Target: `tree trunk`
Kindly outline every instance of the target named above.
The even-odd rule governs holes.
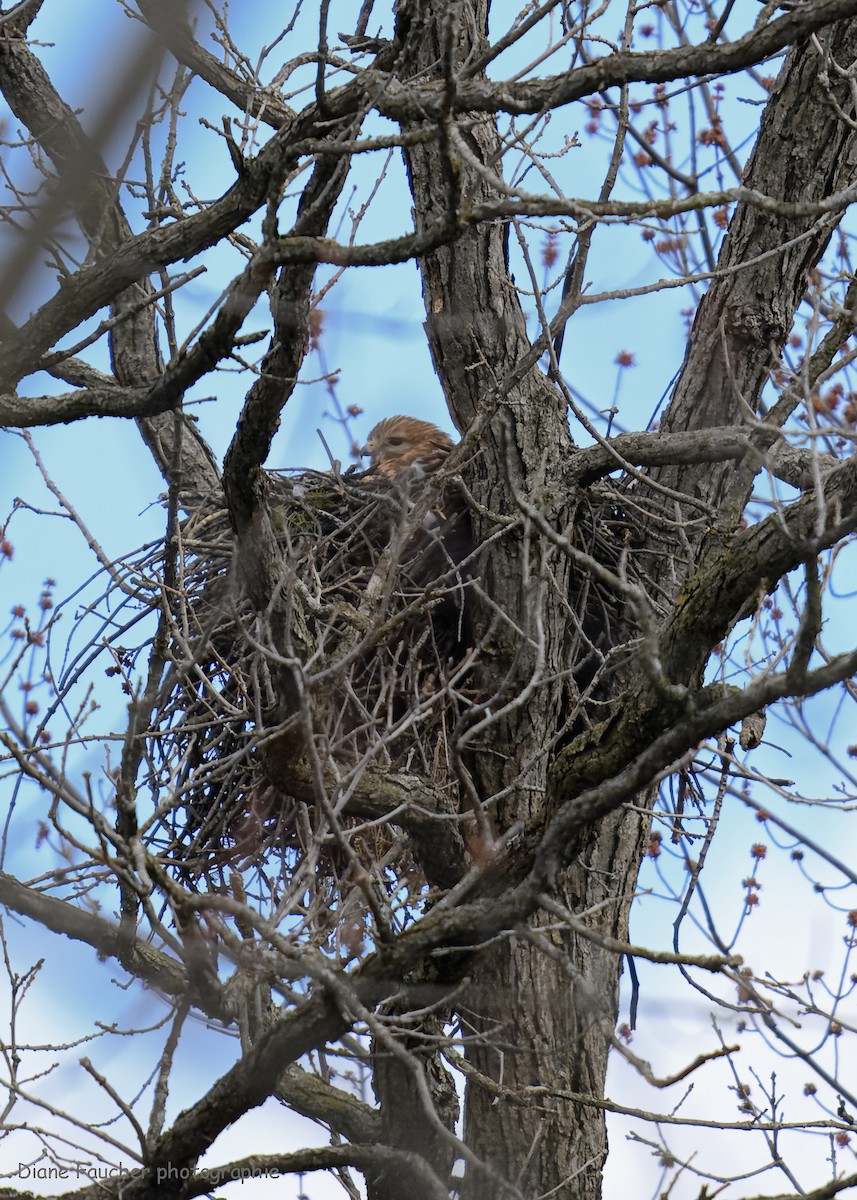
[[[573,1187],[563,1195],[598,1197],[607,1141],[601,1109],[556,1096],[560,1092],[602,1097],[607,1056],[617,1006],[619,960],[566,930],[558,933],[544,914],[535,921],[535,940],[523,934],[501,942],[479,960],[459,1011],[470,1071],[466,1099],[464,1139],[483,1168],[469,1163],[462,1195],[468,1200]],[[538,506],[554,529],[565,529],[571,515],[563,480],[563,452],[572,449],[560,391],[535,367],[518,378],[518,366],[531,349],[519,300],[508,270],[507,227],[488,223],[421,259],[428,334],[436,368],[452,412],[463,429],[488,408],[468,483],[488,513],[515,514],[517,495]],[[497,836],[543,812],[550,743],[562,726],[568,696],[562,674],[570,653],[563,601],[570,587],[568,560],[525,527],[485,552],[479,572],[492,606],[474,601],[473,637],[485,643],[478,690],[495,711],[488,738],[465,735],[467,783],[490,812]],[[642,821],[638,814],[621,813],[607,819],[559,884],[559,899],[575,913],[613,897],[606,925],[615,936],[625,936],[629,896],[638,865]],[[416,145],[406,153],[415,209],[423,228],[464,204],[498,198],[489,178],[456,155],[456,142]],[[450,54],[458,64],[485,49],[486,2],[464,5],[453,45],[443,2],[400,5],[400,31],[417,53],[406,73],[433,72],[442,79]],[[481,164],[491,164],[500,147],[495,121],[478,117],[462,123],[458,134]],[[497,709],[536,682],[526,703],[514,703],[498,720]],[[497,619],[498,606],[509,620]]]

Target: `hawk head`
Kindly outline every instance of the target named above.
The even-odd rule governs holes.
[[[361,451],[361,456],[370,456],[371,469],[391,477],[396,477],[409,470],[424,475],[439,468],[454,445],[449,435],[433,424],[405,415],[398,415],[381,420],[373,429]]]

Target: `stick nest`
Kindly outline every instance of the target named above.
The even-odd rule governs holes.
[[[379,767],[439,780],[453,778],[450,750],[452,730],[468,700],[465,600],[471,581],[465,561],[470,551],[467,513],[449,492],[426,500],[391,481],[313,473],[268,476],[269,500],[279,559],[280,583],[267,612],[254,611],[240,577],[234,537],[224,508],[196,514],[182,526],[176,585],[170,598],[170,661],[151,728],[162,731],[153,748],[161,775],[169,773],[170,803],[153,835],[164,862],[184,878],[222,887],[227,871],[252,865],[262,868],[276,848],[288,876],[305,863],[334,880],[353,863],[352,850],[375,865],[387,859],[400,875],[414,872],[405,841],[387,826],[341,815],[347,788],[361,770]]]
[[[479,698],[473,694],[473,668],[480,650],[469,623],[469,608],[478,593],[480,554],[472,545],[468,501],[453,488],[402,487],[393,480],[311,473],[267,477],[280,583],[265,613],[251,606],[225,509],[196,513],[182,526],[169,602],[169,661],[153,720],[152,767],[168,797],[151,829],[151,840],[166,866],[191,885],[222,889],[235,872],[255,868],[264,888],[295,893],[310,880],[331,905],[339,901],[345,876],[359,867],[387,877],[391,888],[421,889],[425,883],[396,814],[354,815],[349,798],[365,770],[427,778],[448,800],[448,815],[455,820],[460,764],[455,759],[456,729]],[[622,597],[605,575],[576,568],[571,602],[568,741],[580,727],[580,690],[597,697],[599,676],[615,667],[616,623],[624,619]],[[631,520],[608,489],[593,489],[578,507],[573,532],[576,548],[613,574],[627,577],[635,543]]]

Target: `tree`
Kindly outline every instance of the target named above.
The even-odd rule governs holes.
[[[4,687],[2,752],[12,830],[36,832],[56,865],[0,874],[0,902],[122,966],[130,980],[158,992],[166,1019],[149,1086],[136,1096],[85,1057],[79,1065],[113,1105],[111,1133],[37,1085],[31,1051],[8,1038],[6,1123],[19,1160],[56,1195],[195,1196],[244,1173],[333,1171],[347,1194],[389,1197],[599,1197],[609,1109],[633,1114],[667,1179],[677,1167],[671,1131],[706,1121],[605,1098],[609,1051],[658,1086],[729,1070],[740,1119],[708,1103],[715,1159],[679,1170],[675,1194],[709,1195],[699,1181],[731,1177],[716,1146],[728,1127],[759,1139],[778,1187],[826,1198],[857,1184],[847,1167],[855,1098],[843,1070],[856,904],[843,905],[844,970],[823,995],[810,975],[792,983],[744,962],[701,881],[724,803],[748,806],[824,898],[829,874],[850,889],[854,870],[783,812],[808,800],[760,748],[768,709],[823,756],[828,808],[849,809],[855,789],[843,755],[857,654],[839,602],[857,518],[856,401],[849,390],[856,295],[846,220],[855,193],[857,0],[762,8],[665,0],[618,9],[547,0],[522,9],[480,0],[398,0],[393,13],[364,2],[354,27],[339,34],[324,0],[311,48],[300,4],[257,48],[241,49],[220,6],[118,1],[133,23],[132,52],[100,112],[75,112],[50,80],[51,5],[25,0],[0,17],[0,87],[19,135],[7,133],[1,424],[18,431],[103,417],[135,424],[165,482],[163,539],[115,563],[86,532],[101,573],[84,643],[57,669],[53,587],[42,593],[40,620],[15,607]],[[403,261],[419,264],[428,348],[460,443],[438,470],[391,480],[341,469],[281,476],[265,469],[280,419],[325,343],[322,302],[335,282]],[[665,1081],[628,1046],[634,1021],[618,1029],[621,969],[639,961],[673,965],[692,987],[813,1072],[821,1117],[784,1123],[775,1082],[751,1087],[724,1038]],[[637,299],[668,328],[670,288],[681,288],[687,343],[658,425],[626,432]],[[329,1131],[331,1145],[223,1162],[217,1137],[271,1097]],[[231,1064],[178,1113],[167,1100],[191,1013],[241,1038]],[[642,864],[673,858],[675,924],[672,949],[632,945],[628,922]],[[613,404],[582,396],[588,310],[595,305],[620,337]],[[245,394],[221,468],[190,402],[238,377]],[[395,236],[361,237],[402,156],[410,195]],[[105,669],[129,699],[118,759],[89,699]],[[830,1147],[812,1180],[779,1147],[796,1127]],[[213,200],[193,178],[215,141],[229,151],[230,173]],[[58,1184],[94,1147],[115,1177]],[[744,924],[757,917],[763,842],[742,885]],[[230,280],[202,311],[192,285],[204,269]],[[35,980],[7,959],[15,1018]],[[34,1149],[15,1109],[41,1104],[45,1124]],[[836,721],[818,735],[813,698],[835,695]],[[209,114],[204,142],[184,114],[205,96]],[[93,741],[108,748],[99,787],[85,756]],[[348,208],[366,170],[375,179],[358,211]],[[643,263],[640,284],[626,285],[623,255]],[[339,407],[343,447],[361,414]],[[248,320],[268,323],[258,362]],[[599,294],[589,282],[607,260],[614,275]],[[10,569],[17,510],[0,544]],[[51,481],[62,510],[84,524]]]

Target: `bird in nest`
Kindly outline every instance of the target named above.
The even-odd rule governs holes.
[[[418,484],[441,469],[455,444],[447,433],[434,424],[406,415],[396,415],[381,420],[371,431],[360,455],[371,459],[366,476],[389,479],[400,492],[409,493],[413,484]],[[452,565],[463,561],[473,551],[469,514],[458,489],[445,486],[420,521],[420,533],[409,545],[412,578],[423,584],[446,573]]]
[[[406,415],[396,415],[382,420],[372,429],[365,445],[360,452],[362,457],[370,457],[370,471],[395,479],[399,479],[406,474],[412,479],[421,479],[440,468],[455,444],[449,435],[434,424]]]

